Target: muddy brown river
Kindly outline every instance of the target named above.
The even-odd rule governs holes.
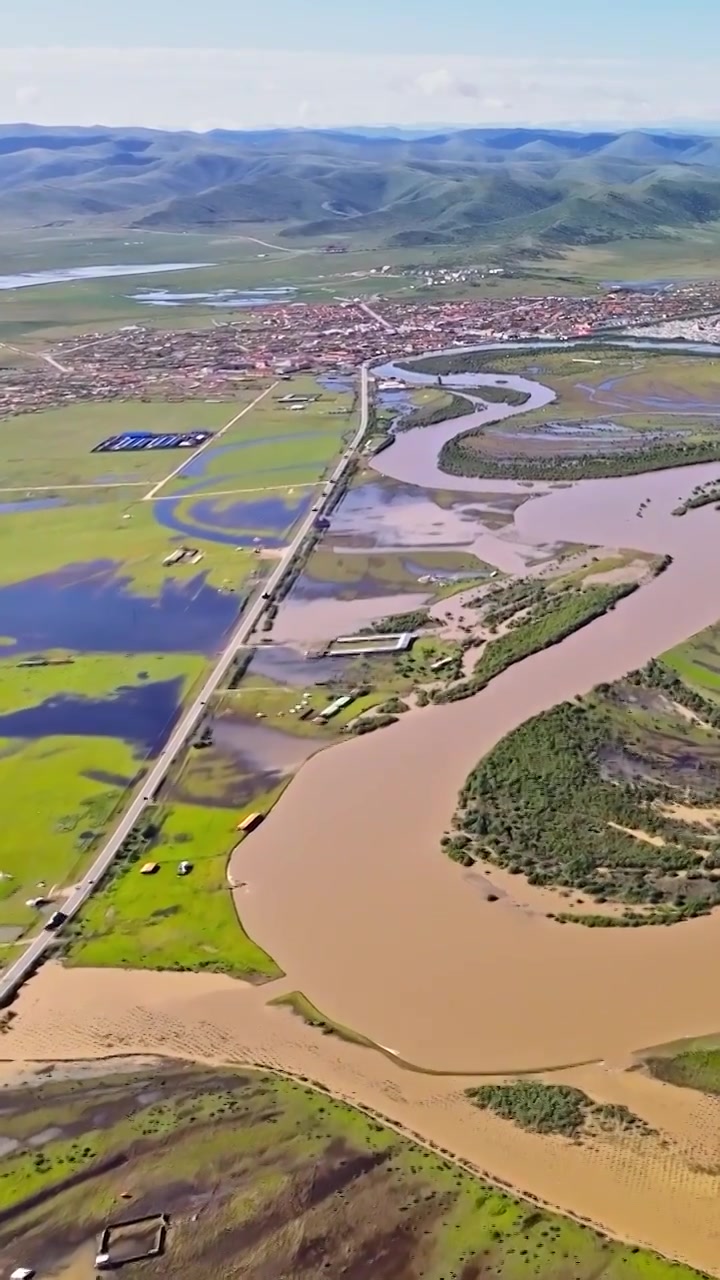
[[[567,901],[497,870],[463,870],[441,854],[440,843],[467,772],[494,743],[530,716],[628,671],[720,617],[716,548],[720,516],[710,507],[673,519],[671,510],[695,485],[720,473],[717,465],[625,479],[583,482],[567,489],[533,485],[531,501],[506,503],[514,521],[482,542],[488,561],[522,548],[573,541],[673,554],[670,570],[563,643],[519,664],[469,701],[413,711],[388,730],[326,749],[306,763],[265,822],[234,853],[230,871],[243,924],[286,970],[286,978],[255,990],[221,975],[82,970],[48,963],[22,991],[4,1041],[5,1066],[124,1053],[258,1064],[322,1082],[337,1096],[375,1110],[489,1175],[617,1233],[720,1276],[720,1101],[692,1091],[672,1088],[628,1067],[633,1050],[720,1030],[720,992],[714,977],[720,940],[720,914],[668,929],[594,930],[553,923],[545,914]],[[584,1088],[594,1099],[626,1105],[647,1121],[656,1136],[613,1136],[586,1144],[532,1134],[470,1106],[463,1092],[472,1074],[568,1067],[550,1079]],[[441,434],[467,428],[466,420],[405,435],[375,461],[386,475],[450,488],[453,480],[436,471]],[[376,1040],[391,1056],[325,1035],[267,1001],[299,988],[326,1014]],[[481,482],[482,491],[527,498],[527,486]],[[410,1072],[392,1053],[446,1075]],[[85,1276],[85,1257],[60,1274]],[[642,520],[636,509],[649,498]]]
[[[304,767],[262,827],[233,856],[233,876],[246,884],[237,904],[247,929],[324,1012],[423,1066],[452,1071],[501,1071],[618,1058],[648,1044],[720,1030],[720,993],[714,984],[697,979],[713,965],[720,939],[718,915],[665,930],[599,931],[553,923],[545,915],[559,903],[553,894],[531,895],[519,880],[494,904],[474,884],[480,873],[463,871],[442,855],[439,841],[449,825],[459,789],[477,760],[517,725],[546,708],[621,676],[720,617],[720,581],[716,572],[718,516],[709,506],[679,519],[670,514],[681,496],[720,471],[718,464],[612,480],[583,481],[564,489],[535,484],[533,500],[516,509],[512,534],[525,544],[578,542],[673,554],[672,568],[607,614],[559,645],[518,664],[469,701],[417,710],[380,734],[353,740],[319,754]],[[374,463],[380,473],[418,484],[447,486],[455,479],[437,471],[437,450],[466,420],[402,434]],[[483,490],[527,495],[527,485],[476,481]],[[532,385],[531,408],[550,394]],[[519,412],[492,406],[493,418]],[[649,500],[643,519],[636,515],[640,503]],[[466,492],[474,482],[457,480]]]

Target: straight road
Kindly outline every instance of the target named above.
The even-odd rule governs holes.
[[[62,908],[68,919],[73,919],[117,857],[121,845],[165,779],[173,762],[191,736],[211,697],[221,685],[239,649],[245,645],[267,607],[265,596],[274,592],[283,580],[293,559],[311,530],[318,515],[325,509],[346,472],[367,429],[369,408],[369,386],[367,364],[361,367],[360,396],[360,423],[331,476],[323,485],[322,495],[302,524],[269,578],[262,583],[254,600],[243,614],[198,695],[182,717],[150,771],[142,781],[130,805],[82,880],[68,898]],[[8,1002],[45,956],[57,933],[44,931],[31,942],[23,953],[0,977],[0,1005]]]
[[[142,500],[150,501],[172,480],[181,474],[190,463],[195,461],[200,454],[211,446],[217,443],[225,434],[231,428],[264,399],[278,386],[277,381],[261,393],[230,420],[215,434],[209,437],[207,441],[191,453],[185,456],[182,462],[168,475],[152,487]]]

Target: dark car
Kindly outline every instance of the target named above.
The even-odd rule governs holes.
[[[45,926],[46,930],[55,930],[62,926],[68,919],[67,914],[58,910],[51,915]]]

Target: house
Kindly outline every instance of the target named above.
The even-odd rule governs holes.
[[[250,814],[242,821],[237,825],[237,830],[243,833],[250,833],[261,822],[264,816],[262,813],[255,812]]]
[[[140,874],[145,875],[155,875],[159,870],[159,864],[156,862],[147,862],[142,866]]]

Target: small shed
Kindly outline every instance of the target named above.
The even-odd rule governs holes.
[[[147,876],[156,874],[159,870],[159,864],[156,862],[146,862],[141,869],[141,874]]]

